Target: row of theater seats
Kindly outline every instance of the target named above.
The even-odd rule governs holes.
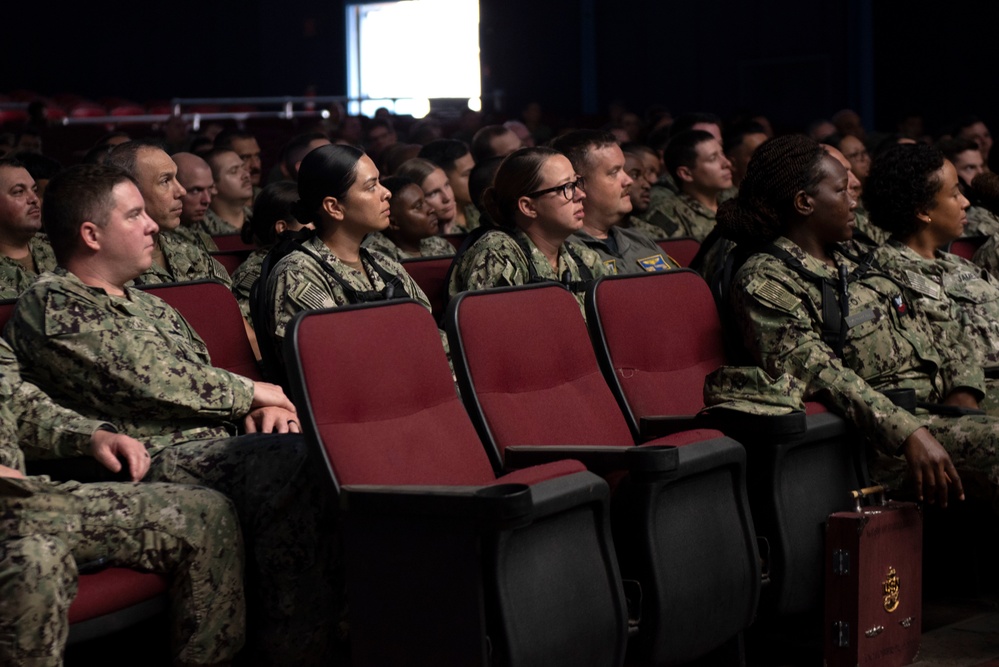
[[[821,604],[822,526],[828,513],[848,507],[847,492],[862,474],[857,439],[848,437],[844,423],[814,404],[803,414],[750,420],[733,415],[699,416],[704,375],[725,362],[721,328],[707,285],[691,271],[606,278],[596,283],[588,298],[589,332],[573,297],[557,284],[460,294],[448,305],[445,321],[462,398],[458,399],[432,316],[414,302],[399,302],[302,314],[287,339],[292,392],[309,436],[326,457],[345,512],[345,548],[355,664],[413,663],[420,664],[482,664],[489,653],[502,664],[620,664],[626,644],[633,664],[676,664],[708,654],[729,657],[740,652],[740,634],[755,618],[764,581],[762,614],[785,615],[817,610]],[[259,378],[234,298],[223,285],[207,282],[149,288],[180,310],[207,342],[215,365]]]

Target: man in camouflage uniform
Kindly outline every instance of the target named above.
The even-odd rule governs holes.
[[[262,167],[262,152],[256,137],[248,131],[239,129],[225,129],[215,137],[214,146],[231,150],[238,154],[249,176],[252,187],[252,197],[248,205],[252,205],[263,186],[262,181],[263,174]]]
[[[634,182],[625,169],[625,155],[610,133],[591,130],[577,130],[562,135],[552,142],[552,147],[567,156],[576,172],[584,179],[586,196],[582,201],[584,212],[583,227],[570,238],[599,254],[608,275],[660,271],[679,267],[677,263],[666,255],[658,245],[644,234],[635,230],[623,228],[619,225],[632,210],[630,190]]]
[[[106,163],[119,168],[129,174],[138,186],[144,200],[147,214],[160,227],[155,237],[154,262],[140,275],[135,277],[133,284],[140,285],[213,279],[230,286],[231,281],[225,268],[210,255],[203,245],[189,243],[176,234],[183,208],[182,197],[187,193],[177,179],[177,166],[167,153],[152,142],[132,141],[117,146],[109,153]]]
[[[987,416],[946,416],[918,410],[915,414],[897,406],[882,392],[899,389],[914,389],[916,400],[972,407],[984,396],[985,383],[981,367],[964,346],[948,337],[949,328],[931,329],[912,293],[880,271],[871,270],[861,279],[849,283],[848,327],[842,357],[837,356],[823,338],[821,329],[822,293],[819,286],[770,253],[759,253],[749,258],[736,274],[732,295],[734,313],[741,326],[744,343],[757,361],[771,376],[786,372],[807,382],[809,398],[820,399],[856,425],[885,457],[877,466],[899,480],[899,456],[904,454],[911,470],[919,473],[933,500],[946,504],[948,482],[963,497],[962,487],[990,501],[999,512],[999,419]],[[816,275],[837,280],[837,272],[782,236],[773,243]],[[846,255],[834,251],[835,263],[855,270],[857,265]]]
[[[215,189],[209,208],[201,222],[202,229],[211,235],[239,234],[244,225],[252,216],[251,204],[253,197],[253,192],[249,172],[237,153],[231,149],[214,148],[205,155],[205,160],[211,168]]]
[[[172,657],[178,665],[209,665],[231,661],[244,642],[245,608],[242,584],[242,548],[236,514],[229,499],[209,489],[175,484],[148,484],[52,482],[46,477],[24,477],[24,452],[18,445],[37,455],[93,455],[103,465],[120,470],[122,458],[133,481],[142,478],[150,464],[144,445],[126,435],[115,432],[112,423],[86,419],[55,403],[35,386],[21,380],[14,352],[0,339],[0,665],[61,665],[68,631],[67,612],[77,590],[77,565],[104,559],[108,565],[161,573],[170,576]]]
[[[173,231],[189,243],[203,246],[207,252],[217,252],[218,247],[211,235],[201,227],[209,208],[215,188],[211,168],[202,158],[191,153],[181,152],[171,156],[177,167],[177,180],[185,190],[185,194],[181,197],[182,207],[179,226]]]
[[[248,659],[258,664],[320,664],[329,659],[338,605],[335,594],[333,539],[326,479],[301,436],[282,433],[299,430],[293,406],[278,387],[250,380],[212,366],[204,344],[179,314],[158,298],[125,285],[150,265],[156,224],[144,213],[142,198],[132,179],[117,169],[88,165],[70,169],[53,179],[44,206],[60,267],[45,275],[23,294],[4,334],[35,381],[58,400],[86,416],[111,422],[120,430],[147,442],[152,459],[149,479],[203,485],[224,492],[237,506],[246,544],[248,579]],[[282,434],[234,437],[240,421],[249,433],[277,431]]]
[[[650,148],[641,144],[633,143],[622,144],[625,160],[625,171],[633,182],[628,194],[632,204],[632,211],[620,223],[621,227],[638,231],[654,241],[665,240],[669,238],[664,229],[648,222],[641,217],[650,208],[652,193],[652,186],[658,179],[658,172],[652,172],[646,164],[650,154],[654,160],[658,161],[654,151]]]
[[[664,159],[668,173],[678,187],[676,197],[669,197],[649,208],[645,219],[664,228],[669,237],[690,236],[702,242],[715,226],[717,206],[722,200],[722,193],[732,188],[731,166],[722,149],[721,143],[711,134],[702,130],[689,130],[679,134],[671,139],[665,150]]]
[[[55,258],[45,235],[39,233],[41,229],[41,211],[35,181],[20,163],[11,159],[0,159],[0,299],[15,298],[43,272],[55,268]]]

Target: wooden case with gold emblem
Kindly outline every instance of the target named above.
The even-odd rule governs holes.
[[[857,505],[854,511],[830,514],[826,526],[825,664],[831,667],[898,667],[912,663],[919,649],[921,632],[922,552],[922,516],[918,505],[910,502],[885,501],[883,487],[872,487],[852,492]],[[864,505],[864,498],[877,498],[873,504]]]

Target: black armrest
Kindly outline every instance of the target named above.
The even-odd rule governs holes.
[[[640,418],[640,431],[643,436],[654,437],[662,437],[686,430],[699,429],[712,429],[719,430],[737,440],[742,436],[750,436],[753,440],[761,437],[774,438],[787,438],[803,434],[807,429],[806,412],[798,410],[782,415],[760,415],[717,408],[711,411],[693,416],[649,416]]]
[[[341,490],[341,507],[346,513],[380,515],[444,517],[486,523],[503,523],[531,519],[534,504],[530,487],[520,484],[499,484],[482,487],[345,485]]]
[[[617,471],[627,471],[634,474],[660,476],[673,474],[678,466],[678,454],[675,447],[663,446],[634,446],[630,447],[566,445],[556,446],[532,446],[523,445],[507,447],[504,451],[505,467],[512,470],[567,459],[577,460],[584,464],[588,470],[602,476]]]

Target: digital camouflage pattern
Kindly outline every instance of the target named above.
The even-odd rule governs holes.
[[[212,237],[199,226],[195,225],[187,225],[183,223],[171,232],[189,243],[200,246],[209,253],[218,251],[218,247]]]
[[[206,485],[227,495],[236,505],[246,543],[249,657],[252,664],[321,665],[335,648],[337,603],[332,510],[323,466],[311,460],[303,438],[297,435],[259,435],[235,437],[235,423],[250,411],[253,389],[252,381],[212,366],[203,342],[176,311],[155,296],[130,288],[122,299],[88,286],[61,269],[44,275],[22,297],[5,334],[34,380],[51,395],[90,418],[106,420],[122,431],[146,443],[153,459],[147,480]]]
[[[262,263],[271,246],[254,249],[232,274],[232,285],[231,289],[239,304],[241,312],[246,320],[252,322],[250,311],[250,294],[252,286],[260,276]]]
[[[204,217],[199,223],[202,230],[211,236],[234,234],[240,233],[241,229],[231,224],[219,216],[213,209],[209,208]],[[249,206],[243,208],[245,219],[248,222],[252,217],[252,210]]]
[[[961,237],[994,236],[999,233],[999,216],[982,206],[970,206],[966,211],[968,223]]]
[[[340,284],[310,256],[303,252],[294,251],[287,254],[273,268],[267,284],[267,312],[271,317],[270,328],[276,339],[278,358],[282,355],[281,342],[292,319],[299,312],[347,305],[349,300]],[[386,284],[378,273],[367,261],[363,259],[364,273],[347,265],[334,255],[317,235],[302,243],[305,247],[317,255],[352,288],[361,291],[382,290]],[[421,289],[398,262],[376,250],[371,250],[371,256],[385,272],[400,277],[406,294],[430,310],[429,301]]]
[[[411,254],[404,251],[385,235],[380,232],[373,232],[366,237],[362,245],[370,249],[376,250],[398,261],[416,257],[430,257],[453,256],[456,248],[447,240],[440,236],[431,236],[420,240],[420,254]]]
[[[572,241],[566,241],[559,249],[557,269],[553,269],[544,255],[523,231],[516,229],[512,233],[527,244],[531,251],[530,259],[526,256],[517,241],[506,232],[497,230],[488,232],[472,245],[460,259],[454,268],[448,288],[450,298],[462,291],[478,290],[498,287],[528,284],[532,278],[528,262],[532,264],[539,278],[556,281],[566,278],[571,282],[582,281],[580,269],[565,247]],[[574,251],[595,279],[607,274],[599,255],[582,245],[573,244]],[[584,300],[585,289],[574,293],[585,318]]]
[[[916,304],[934,326],[952,326],[957,323],[958,335],[963,337],[963,344],[973,351],[979,364],[986,367],[999,365],[999,281],[980,267],[959,256],[938,251],[934,260],[926,259],[902,243],[892,240],[877,251],[875,255],[883,269],[908,286],[915,294]]]
[[[638,230],[613,226],[608,230],[608,234],[616,244],[616,253],[605,240],[598,239],[583,231],[576,232],[570,239],[590,249],[599,256],[607,275],[628,274],[663,271],[680,267],[679,263],[662,250],[659,245]]]
[[[105,484],[53,483],[44,477],[17,479],[0,477],[0,664],[60,665],[68,629],[66,612],[76,592],[76,564],[106,558],[109,565],[136,568],[171,575],[172,644],[176,660],[194,664],[211,664],[232,659],[244,641],[245,609],[242,585],[242,549],[236,516],[229,499],[208,489],[162,484]],[[20,379],[17,361],[6,342],[0,339],[0,463],[24,472],[24,455],[18,443],[30,451],[58,452],[65,456],[88,454],[90,434],[109,423],[85,419],[57,404],[35,386]]]
[[[619,224],[622,228],[634,230],[643,234],[650,239],[654,241],[665,240],[670,238],[665,230],[642,219],[634,215],[629,215]]]
[[[231,280],[224,266],[212,257],[202,245],[189,243],[173,231],[163,230],[156,235],[156,243],[164,258],[167,267],[162,267],[155,260],[146,272],[135,278],[132,284],[143,285],[202,280],[209,279],[221,282],[227,286],[231,286]]]
[[[716,225],[716,214],[686,193],[671,193],[667,190],[655,203],[650,203],[649,208],[641,217],[648,222],[662,228],[670,238],[683,237],[692,237],[702,242]]]
[[[46,234],[37,234],[29,241],[29,251],[38,272],[33,274],[25,269],[22,264],[5,256],[0,253],[0,299],[10,299],[15,298],[25,289],[34,282],[41,273],[52,270],[56,267],[56,259]]]
[[[481,214],[478,208],[473,204],[468,204],[464,207],[465,219],[466,223],[463,231],[470,232],[480,226],[481,222]]]
[[[995,278],[999,279],[999,234],[988,237],[984,242],[977,250],[973,256],[972,261],[974,264],[984,269]]]
[[[891,233],[871,223],[869,216],[864,209],[858,206],[854,211],[854,220],[853,241],[857,242],[868,248],[873,248],[881,245],[888,241]]]
[[[970,352],[946,335],[950,328],[932,329],[911,291],[874,269],[850,286],[848,332],[842,361],[821,338],[821,289],[770,254],[760,253],[750,257],[737,273],[732,291],[733,307],[746,346],[756,360],[771,376],[786,372],[807,382],[806,399],[819,400],[859,428],[874,444],[898,471],[903,463],[898,452],[906,437],[924,425],[948,450],[960,474],[988,480],[990,500],[994,501],[999,483],[999,419],[987,416],[940,417],[920,411],[914,415],[894,405],[881,391],[901,388],[914,389],[918,401],[941,402],[953,389],[967,389],[984,396],[984,377]],[[787,238],[779,238],[774,243],[799,259],[812,272],[834,278],[835,270],[805,253]],[[836,251],[835,261],[853,270],[856,264]]]

